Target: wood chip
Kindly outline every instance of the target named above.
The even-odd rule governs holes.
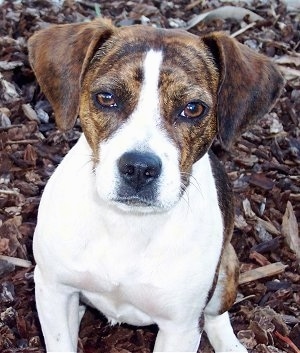
[[[187,30],[195,26],[201,22],[216,19],[235,19],[238,21],[242,21],[247,15],[250,22],[263,20],[263,18],[252,11],[240,7],[234,6],[223,6],[216,9],[211,10],[201,14],[191,19],[188,23]]]
[[[240,274],[239,280],[239,284],[243,284],[260,279],[267,277],[276,275],[283,272],[287,266],[288,265],[285,265],[280,262],[277,262],[272,264],[260,267]]]
[[[23,66],[25,64],[21,61],[10,61],[12,62],[4,61],[0,61],[0,69],[4,71],[7,70],[12,70],[16,68],[17,67]]]
[[[275,250],[279,248],[281,243],[281,238],[279,237],[277,237],[270,240],[262,241],[262,242],[255,245],[251,248],[251,252],[255,252],[253,251],[260,253],[260,254],[270,252]]]
[[[264,220],[258,217],[257,218],[258,223],[262,225],[268,232],[276,236],[277,236],[281,235],[280,231],[269,221]]]
[[[18,258],[9,256],[1,255],[0,256],[0,260],[2,260],[7,261],[7,262],[16,266],[27,268],[31,267],[32,265],[31,261]]]
[[[22,107],[22,109],[26,117],[30,120],[36,121],[39,122],[39,119],[35,111],[31,106],[30,104],[23,104]]]
[[[300,241],[298,228],[298,224],[292,205],[290,201],[288,201],[287,204],[286,210],[283,217],[282,224],[282,233],[285,237],[286,242],[292,251],[294,251],[298,258],[300,258]]]
[[[257,186],[265,190],[272,190],[274,186],[274,181],[267,177],[263,174],[254,173],[250,176],[249,181],[249,183],[253,185]]]
[[[263,255],[255,251],[251,251],[253,252],[250,252],[249,258],[254,260],[260,265],[265,266],[270,264],[270,263],[267,258]]]

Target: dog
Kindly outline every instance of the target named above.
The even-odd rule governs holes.
[[[91,305],[105,315],[111,324],[124,323],[139,326],[155,324],[159,327],[153,352],[196,352],[204,329],[216,352],[247,352],[235,336],[229,320],[228,310],[235,301],[238,278],[238,261],[230,241],[234,225],[233,199],[229,181],[220,163],[210,149],[217,135],[225,148],[230,148],[234,140],[251,122],[267,113],[280,93],[283,83],[281,76],[271,61],[221,32],[214,32],[200,37],[178,29],[160,29],[141,25],[118,28],[107,20],[97,19],[87,23],[55,25],[37,32],[29,40],[29,60],[41,88],[52,105],[58,127],[63,131],[71,129],[79,116],[83,134],[58,167],[46,185],[40,204],[34,238],[36,302],[47,352],[77,352],[78,328],[86,305]]]

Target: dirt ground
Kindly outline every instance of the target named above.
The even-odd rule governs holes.
[[[0,353],[23,352],[44,352],[43,339],[36,311],[34,297],[32,241],[41,193],[49,177],[62,158],[76,142],[80,134],[79,124],[71,132],[63,133],[56,129],[51,108],[38,86],[28,62],[26,41],[34,31],[54,23],[80,22],[99,16],[109,17],[119,26],[141,23],[161,27],[183,27],[196,34],[201,34],[220,29],[236,37],[239,41],[272,58],[278,65],[286,81],[285,89],[272,111],[261,119],[239,139],[232,150],[224,151],[217,140],[213,148],[215,152],[223,162],[232,182],[235,194],[236,221],[233,242],[241,263],[239,295],[230,313],[235,332],[251,353],[300,352],[300,276],[299,272],[300,164],[300,13],[299,2],[294,0],[247,0],[243,2],[221,0],[127,1],[71,1],[24,0],[20,1],[0,1]],[[107,353],[150,352],[155,338],[156,327],[138,328],[124,325],[111,327],[99,313],[90,309],[85,315],[81,324],[79,344],[82,353]],[[204,336],[201,346],[202,352],[208,353],[213,352]]]

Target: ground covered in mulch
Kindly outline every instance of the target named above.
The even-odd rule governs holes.
[[[109,17],[119,26],[141,23],[163,27],[190,27],[190,31],[197,34],[217,30],[224,30],[254,49],[267,55],[277,62],[286,80],[285,89],[272,112],[259,120],[255,126],[241,137],[231,151],[224,151],[216,141],[214,149],[225,165],[234,187],[236,207],[236,227],[233,239],[241,264],[240,294],[231,312],[234,330],[251,352],[260,353],[286,352],[291,353],[300,352],[300,293],[299,256],[300,180],[300,75],[299,71],[300,59],[300,14],[298,1],[248,0],[243,3],[227,3],[221,0],[203,1],[182,0],[166,1],[149,0],[145,1],[100,1],[100,6],[91,1],[66,1],[62,3],[45,0],[0,1],[0,351],[4,353],[19,352],[44,352],[43,340],[37,316],[34,299],[32,240],[40,197],[47,180],[57,165],[76,141],[80,133],[80,125],[67,133],[62,133],[56,129],[51,108],[38,87],[28,63],[26,41],[33,32],[52,23],[67,23],[84,21],[99,16]],[[88,309],[82,322],[79,343],[80,350],[86,353],[97,352],[106,353],[151,352],[157,328],[135,328],[123,325],[111,328],[97,312]],[[213,352],[204,336],[201,348],[203,352]],[[207,16],[196,17],[206,12]]]

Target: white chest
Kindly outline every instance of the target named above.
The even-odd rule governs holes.
[[[121,211],[100,202],[95,195],[94,177],[86,161],[86,155],[80,160],[77,150],[76,170],[62,164],[48,184],[39,211],[39,220],[34,239],[34,250],[37,263],[45,275],[60,283],[68,285],[79,290],[88,301],[97,308],[113,322],[125,322],[137,325],[149,324],[163,318],[185,320],[185,308],[192,306],[195,310],[195,315],[201,312],[213,280],[222,245],[223,231],[222,219],[218,204],[217,195],[208,157],[204,157],[195,167],[193,173],[197,183],[191,184],[177,205],[168,212],[153,214],[136,214]]]
[[[158,317],[170,318],[175,314],[174,307],[184,307],[193,303],[201,306],[204,302],[214,274],[215,262],[213,249],[205,246],[206,252],[201,250],[201,244],[190,244],[183,234],[179,240],[180,234],[173,234],[175,239],[169,239],[169,243],[160,241],[155,244],[146,244],[142,247],[136,245],[131,237],[131,244],[110,242],[102,248],[102,244],[92,244],[86,248],[86,253],[79,257],[80,268],[73,266],[72,271],[67,274],[66,280],[80,289],[85,298],[95,307],[109,318],[113,322],[125,322],[136,325],[144,325],[156,322]],[[163,231],[160,236],[164,237]],[[126,231],[123,236],[126,238]]]

